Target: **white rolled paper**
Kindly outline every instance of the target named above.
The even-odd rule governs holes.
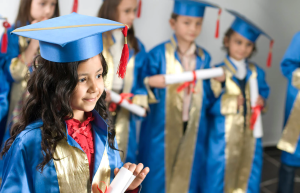
[[[250,78],[249,82],[250,86],[250,97],[251,107],[255,107],[256,102],[259,96],[258,85],[257,79]],[[261,114],[257,117],[255,124],[254,125],[253,135],[255,138],[259,138],[263,137],[263,128]]]
[[[126,185],[123,190],[123,192],[125,192],[134,180],[136,177],[137,176],[132,175],[130,179]]]
[[[124,193],[127,189],[130,186],[126,187],[129,181],[132,179],[133,173],[127,169],[123,167],[122,167],[110,185],[107,190],[107,193]],[[131,184],[130,182],[129,186]]]
[[[121,104],[120,105],[120,106],[137,115],[142,117],[145,116],[146,112],[147,111],[143,108],[135,104],[132,104],[127,101],[128,100],[123,100]],[[112,91],[110,91],[111,99],[111,101],[118,104],[121,100],[121,96],[118,94]]]
[[[165,82],[167,85],[172,84],[187,82],[193,81],[194,77],[193,72],[191,71],[187,72],[184,72],[180,74],[171,74],[165,75]],[[205,69],[197,70],[195,71],[197,80],[200,79],[208,79],[217,77],[222,76],[224,72],[222,67],[218,67],[216,68]]]

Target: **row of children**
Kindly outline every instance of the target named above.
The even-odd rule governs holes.
[[[113,178],[114,168],[120,167],[119,150],[123,161],[129,162],[128,166],[140,176],[129,189],[134,191],[145,177],[142,192],[259,192],[259,188],[262,166],[262,145],[261,136],[253,136],[253,126],[260,112],[264,110],[269,93],[264,71],[249,59],[256,50],[255,43],[261,33],[274,42],[270,37],[242,15],[234,11],[226,10],[237,18],[225,34],[223,43],[227,53],[224,61],[215,67],[223,67],[224,75],[213,79],[193,81],[185,84],[182,91],[178,91],[179,84],[166,85],[165,74],[180,74],[186,71],[192,71],[211,68],[210,56],[207,51],[195,44],[195,40],[200,33],[204,14],[206,7],[220,8],[208,2],[192,0],[175,0],[170,22],[174,34],[169,41],[163,43],[153,49],[147,54],[142,43],[135,37],[133,23],[137,8],[137,0],[104,0],[97,17],[113,20],[126,24],[129,28],[128,33],[117,29],[121,25],[101,20],[102,26],[82,26],[98,23],[100,20],[75,14],[47,20],[59,16],[58,0],[22,0],[16,23],[7,30],[7,35],[20,26],[25,31],[14,32],[22,36],[9,35],[6,53],[0,55],[0,78],[2,82],[0,89],[1,105],[1,131],[8,127],[2,153],[4,157],[1,191],[32,192],[39,190],[58,192],[81,191],[86,188],[86,179],[90,179],[92,185],[104,180],[108,185]],[[283,72],[289,78],[289,85],[284,135],[278,146],[284,151],[283,156],[279,192],[292,192],[295,167],[300,165],[297,146],[299,133],[295,133],[297,123],[299,74],[298,69],[300,59],[295,52],[299,45],[297,35],[282,61]],[[147,117],[140,118],[111,102],[111,91],[121,94],[125,100],[129,93],[133,94],[132,103],[148,108]],[[128,36],[129,54],[126,75],[124,79],[118,77],[120,55],[125,56],[126,48],[121,51],[124,43],[123,35]],[[252,105],[249,81],[255,79],[259,95]],[[141,132],[138,145],[136,132],[137,124],[142,119]],[[109,122],[106,105],[110,108],[113,124]],[[80,163],[87,165],[87,170],[80,170]],[[65,155],[73,155],[68,159],[56,159]],[[151,169],[145,168],[141,165],[129,164],[140,162]],[[78,26],[62,30],[61,26]],[[26,77],[29,70],[31,75],[28,83]],[[97,128],[105,129],[105,134],[101,133]],[[64,140],[66,126],[67,140]],[[67,149],[67,145],[77,148]],[[97,79],[91,78],[93,72]],[[34,57],[41,54],[34,62]],[[104,77],[106,92],[103,87]],[[109,126],[106,131],[106,122]]]

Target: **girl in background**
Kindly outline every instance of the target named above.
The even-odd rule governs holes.
[[[122,31],[117,29],[103,34],[103,54],[108,64],[109,68],[106,80],[105,86],[108,90],[106,99],[107,103],[111,103],[110,90],[114,91],[124,97],[129,93],[133,94],[132,102],[145,108],[148,108],[147,91],[141,78],[142,68],[144,65],[146,54],[143,44],[135,37],[135,33],[133,23],[136,16],[137,6],[137,0],[105,0],[99,10],[98,17],[117,21],[126,24],[129,28],[128,32],[129,60],[126,75],[124,79],[119,78],[117,75],[117,68],[119,64],[121,48],[124,46]],[[127,110],[123,108],[116,106],[116,104],[110,104],[110,110],[113,117],[116,131],[116,137],[119,149],[121,150],[121,156],[123,161],[127,161],[132,163],[136,163],[137,143],[136,130],[138,117]]]
[[[255,43],[260,34],[264,34],[267,38],[272,39],[255,25],[243,16],[236,12],[228,10],[236,19],[226,33],[223,42],[227,52],[227,55],[223,62],[215,66],[222,66],[225,72],[223,76],[210,80],[211,86],[211,94],[210,98],[215,98],[214,103],[209,112],[210,127],[207,164],[207,183],[205,192],[210,193],[228,193],[239,192],[256,193],[260,192],[260,185],[263,156],[262,140],[260,136],[254,136],[253,126],[250,125],[251,121],[252,111],[253,104],[250,104],[250,79],[257,79],[259,97],[256,100],[255,106],[259,108],[266,108],[266,100],[269,95],[269,87],[265,79],[265,72],[256,64],[248,60],[256,50]]]

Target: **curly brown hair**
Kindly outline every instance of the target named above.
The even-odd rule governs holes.
[[[70,103],[72,94],[78,82],[78,76],[77,71],[79,64],[84,61],[64,63],[53,62],[43,59],[40,55],[35,59],[34,66],[34,70],[30,76],[27,86],[27,89],[30,95],[22,108],[19,122],[12,126],[11,137],[7,140],[1,153],[1,156],[5,155],[8,151],[16,138],[29,124],[39,119],[43,120],[43,129],[41,130],[42,140],[41,144],[42,152],[44,158],[42,162],[37,166],[37,170],[42,172],[46,164],[52,159],[57,143],[64,138],[66,139],[65,132],[66,128],[65,123],[65,117],[73,117],[73,111]],[[114,145],[115,130],[111,123],[105,100],[106,96],[106,92],[104,91],[96,104],[95,109],[107,123],[109,125],[108,130],[108,141],[109,145],[112,149],[117,150]],[[103,79],[107,75],[108,67],[106,62],[102,54],[100,54],[101,61],[103,69]]]

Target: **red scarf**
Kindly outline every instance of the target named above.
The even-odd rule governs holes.
[[[81,123],[79,120],[73,118],[73,119],[66,120],[67,127],[68,129],[68,133],[80,146],[86,154],[88,159],[89,165],[90,174],[91,180],[93,176],[94,162],[94,140],[91,121],[95,120],[94,119],[92,112],[88,112],[87,114],[86,112],[87,119]]]

